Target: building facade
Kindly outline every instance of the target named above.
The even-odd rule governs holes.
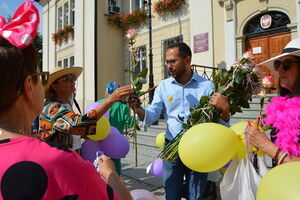
[[[192,48],[192,64],[227,69],[247,50],[251,50],[254,54],[256,62],[260,62],[278,54],[289,41],[297,37],[299,33],[300,9],[300,0],[185,0],[179,9],[161,14],[154,11],[155,3],[161,0],[152,0],[152,41],[154,86],[169,75],[164,65],[166,48],[173,43],[181,41],[187,43]],[[93,101],[104,96],[106,82],[116,81],[122,84],[130,84],[129,75],[124,72],[124,68],[129,67],[129,59],[128,40],[124,37],[126,28],[108,25],[108,16],[117,13],[124,15],[133,12],[137,9],[144,10],[149,14],[148,1],[139,0],[41,0],[39,2],[43,7],[43,69],[48,70],[57,65],[66,67],[81,66],[85,69],[78,82],[77,98],[83,109]],[[140,25],[135,27],[138,32],[136,43],[138,59],[138,71],[149,66],[149,29],[148,20]],[[73,32],[67,39],[63,39],[61,43],[54,43],[52,35],[67,26],[72,26]],[[148,84],[144,84],[143,90],[148,90]],[[266,68],[266,74],[270,73]]]

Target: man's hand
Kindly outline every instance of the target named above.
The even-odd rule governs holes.
[[[140,107],[141,105],[141,101],[139,97],[135,95],[131,95],[128,100],[128,104],[131,109],[135,109]]]
[[[224,121],[228,121],[230,117],[229,114],[229,104],[226,96],[222,95],[218,93],[214,93],[211,98],[209,103],[215,107],[219,110],[220,110],[222,114],[222,118]]]
[[[141,120],[144,120],[145,115],[145,111],[144,110],[141,106],[141,101],[139,97],[135,95],[131,95],[129,98],[128,102],[129,106],[132,110],[135,110],[138,116]]]

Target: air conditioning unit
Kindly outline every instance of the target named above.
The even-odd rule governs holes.
[[[109,14],[120,13],[120,7],[113,5],[108,5],[108,12]]]

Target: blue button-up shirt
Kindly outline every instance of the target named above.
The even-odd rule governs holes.
[[[145,109],[144,125],[150,125],[157,120],[158,120],[161,112],[164,111],[164,116],[167,123],[167,127],[165,135],[166,139],[171,141],[182,129],[182,122],[178,119],[178,115],[184,118],[185,122],[187,120],[190,113],[189,109],[194,108],[196,104],[198,104],[201,97],[204,96],[209,96],[214,88],[214,84],[210,81],[201,77],[197,74],[193,74],[191,80],[184,85],[179,83],[172,77],[166,79],[161,82],[156,89],[152,103],[149,107]]]

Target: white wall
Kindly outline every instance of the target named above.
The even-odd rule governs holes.
[[[189,2],[190,16],[190,29],[191,33],[190,36],[191,46],[190,46],[193,54],[192,61],[193,65],[194,64],[209,66],[213,66],[213,47],[212,20],[212,13],[211,0],[190,0]],[[194,54],[193,52],[194,46],[194,36],[197,35],[202,34],[204,33],[208,33],[208,51],[198,53]]]
[[[94,0],[87,2],[83,0],[77,0],[75,7],[75,19],[74,46],[75,66],[80,66],[84,68],[82,75],[79,77],[77,87],[77,99],[83,111],[90,103],[94,102],[95,96],[95,84],[94,86],[95,78],[95,73],[94,66],[95,68],[94,57],[94,5]]]

